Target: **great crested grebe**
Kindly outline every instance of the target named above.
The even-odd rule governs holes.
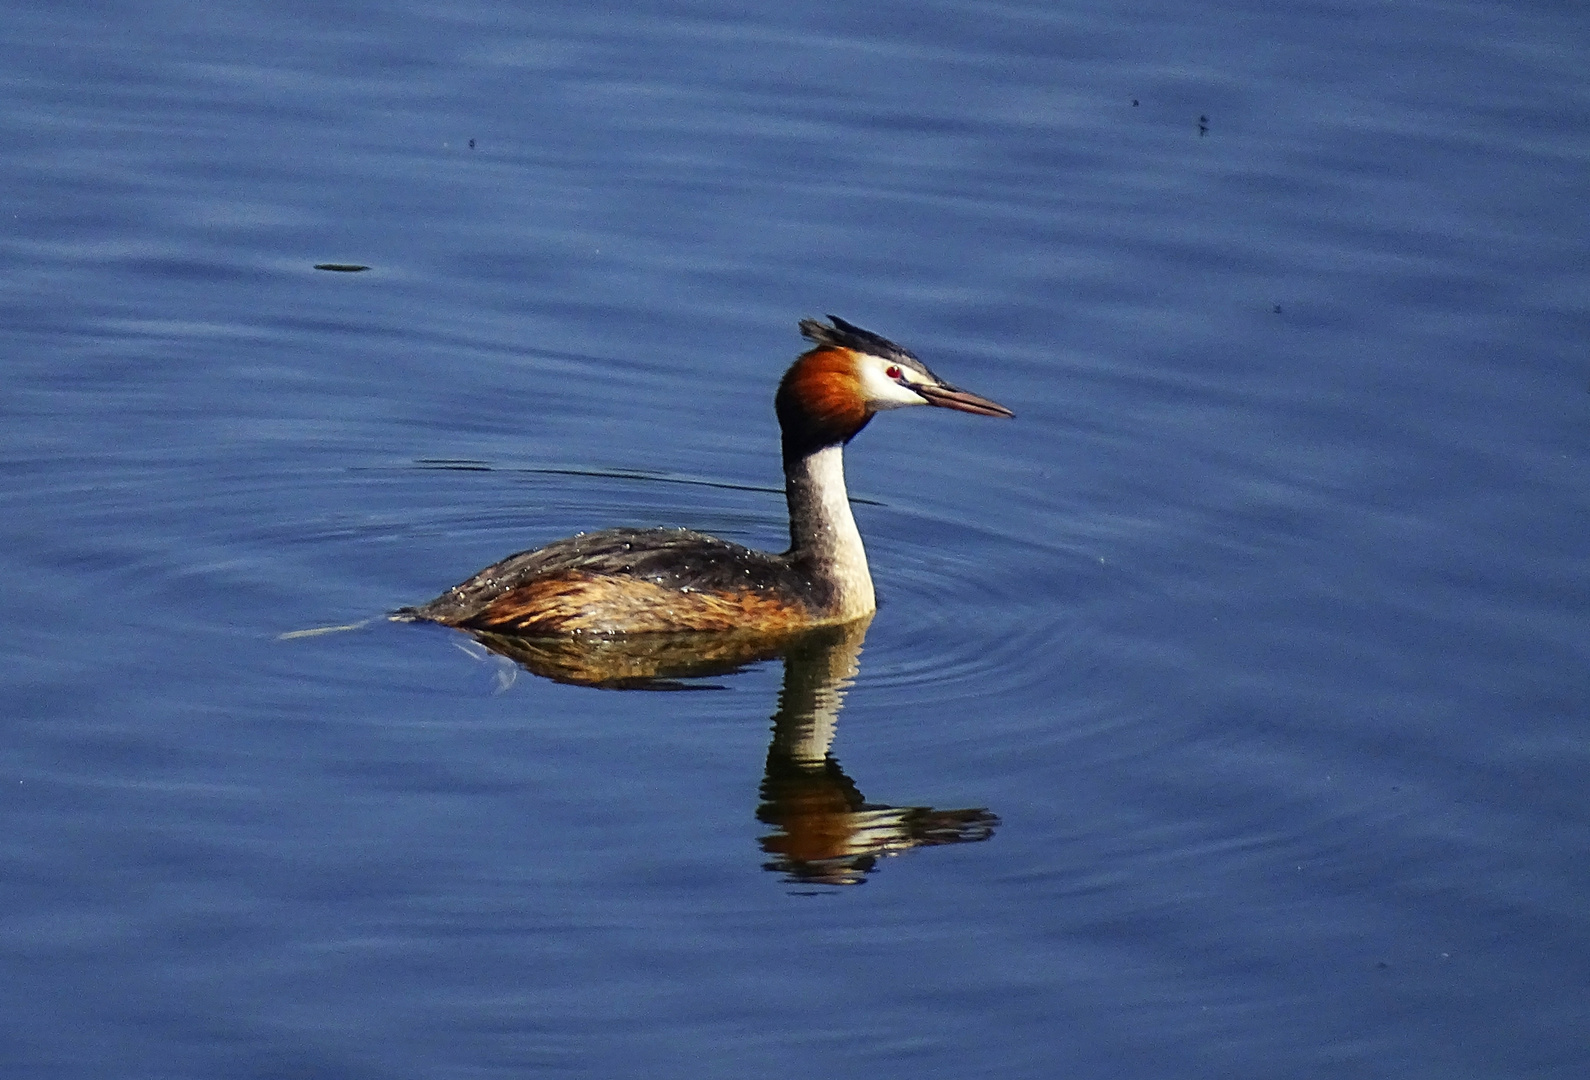
[[[985,416],[1013,417],[1011,409],[943,382],[905,348],[832,315],[830,325],[804,318],[799,329],[815,346],[800,356],[783,376],[776,395],[792,544],[783,554],[764,553],[691,530],[619,528],[581,534],[503,559],[424,605],[392,613],[397,621],[424,621],[499,634],[533,636],[718,631],[780,633],[853,621],[875,611],[875,596],[864,548],[849,505],[842,467],[842,448],[880,410],[931,404]]]

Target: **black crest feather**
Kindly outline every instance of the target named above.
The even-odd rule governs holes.
[[[848,349],[889,360],[901,361],[925,372],[925,365],[907,349],[877,334],[830,314],[828,317],[832,326],[810,318],[802,319],[799,324],[802,335],[817,345]]]

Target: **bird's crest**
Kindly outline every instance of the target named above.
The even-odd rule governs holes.
[[[799,325],[802,335],[818,346],[846,349],[906,364],[927,373],[925,365],[907,349],[877,334],[862,328],[834,315],[828,315],[832,326],[811,318],[802,319]]]

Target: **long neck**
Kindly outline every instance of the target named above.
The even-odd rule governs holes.
[[[850,508],[843,472],[841,444],[831,444],[804,454],[786,455],[785,468],[792,545],[789,554],[793,562],[807,570],[829,598],[832,616],[843,621],[871,613],[877,605],[863,544]]]

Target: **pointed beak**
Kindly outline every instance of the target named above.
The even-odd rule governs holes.
[[[910,388],[923,398],[928,404],[986,416],[1011,418],[1015,415],[1013,411],[993,401],[946,384],[913,383]]]

